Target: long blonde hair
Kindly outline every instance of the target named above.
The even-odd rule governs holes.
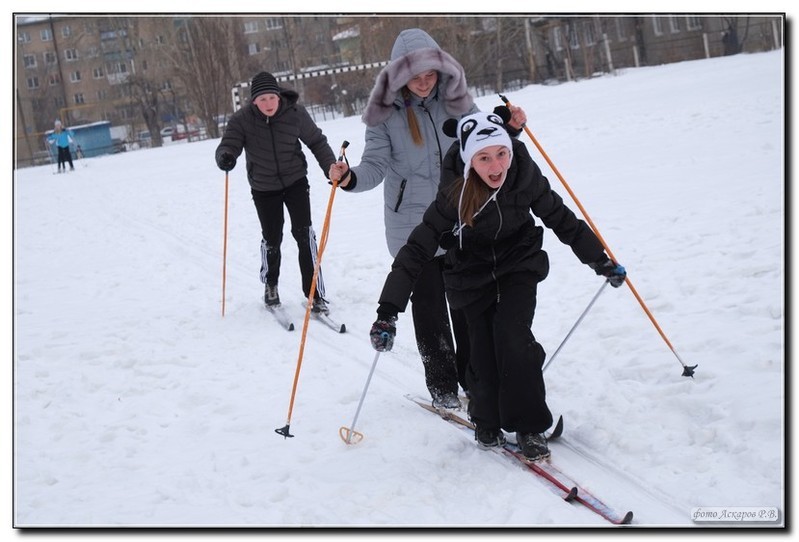
[[[465,179],[462,177],[456,180],[452,185],[448,195],[452,204],[458,208],[459,218],[461,226],[473,226],[475,216],[478,212],[487,202],[494,191],[487,185],[483,181],[473,168],[470,168],[468,177]]]
[[[411,105],[411,93],[407,87],[403,87],[401,93],[405,106],[408,123],[412,139],[415,145],[422,146],[424,142],[422,134],[415,114]]]

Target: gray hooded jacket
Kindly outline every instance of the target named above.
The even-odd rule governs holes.
[[[462,116],[477,111],[467,87],[463,67],[451,56],[442,50],[427,33],[419,29],[408,29],[400,33],[392,50],[390,63],[379,74],[362,118],[366,126],[365,145],[360,164],[352,168],[356,181],[353,192],[367,191],[374,188],[384,181],[384,212],[386,240],[390,254],[395,257],[416,225],[422,221],[423,214],[436,195],[440,179],[442,158],[455,140],[443,133],[442,126],[445,120]],[[411,94],[410,106],[416,115],[424,143],[418,147],[412,140],[401,90],[413,77],[429,70],[436,70],[438,74],[437,88],[423,101]]]

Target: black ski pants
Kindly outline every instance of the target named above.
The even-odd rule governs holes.
[[[69,147],[62,147],[58,146],[58,157],[57,161],[58,165],[58,170],[66,169],[66,162],[69,162],[71,169],[74,169],[71,153]]]
[[[470,390],[469,415],[477,426],[512,432],[543,432],[552,425],[552,415],[546,403],[546,393],[542,370],[545,357],[544,350],[536,340],[531,330],[536,304],[537,282],[529,273],[518,273],[499,279],[497,290],[489,288],[480,300],[464,308],[468,322],[471,342],[471,355],[467,379]]]
[[[417,345],[424,366],[426,385],[432,397],[445,393],[458,393],[459,381],[464,390],[468,389],[466,381],[466,369],[469,359],[469,344],[468,327],[463,313],[458,310],[450,310],[447,303],[443,275],[444,256],[439,256],[426,264],[416,282],[410,300]]]
[[[260,276],[262,282],[271,285],[278,285],[281,261],[281,246],[283,238],[284,220],[284,206],[288,212],[291,222],[291,232],[297,244],[303,293],[306,300],[310,291],[317,255],[317,244],[311,221],[310,190],[307,178],[303,178],[282,190],[266,192],[251,190],[252,196],[262,230],[261,252],[262,260]],[[324,287],[320,270],[317,278],[316,297],[324,297]]]

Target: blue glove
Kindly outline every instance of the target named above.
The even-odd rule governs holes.
[[[624,282],[626,277],[626,271],[624,267],[605,257],[601,260],[597,262],[588,265],[597,273],[595,274],[606,277],[612,287],[617,288],[621,286]]]
[[[394,339],[396,335],[396,328],[395,324],[397,320],[397,316],[387,316],[383,317],[379,316],[377,320],[373,324],[370,331],[370,340],[373,347],[376,351],[383,352],[389,351],[393,348]]]
[[[236,157],[230,153],[224,152],[218,157],[217,164],[220,169],[226,172],[230,171],[235,167],[236,163]]]

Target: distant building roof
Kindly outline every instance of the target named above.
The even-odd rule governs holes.
[[[337,41],[345,39],[355,38],[359,37],[360,33],[360,29],[358,26],[354,26],[343,31],[333,36],[332,40]]]

